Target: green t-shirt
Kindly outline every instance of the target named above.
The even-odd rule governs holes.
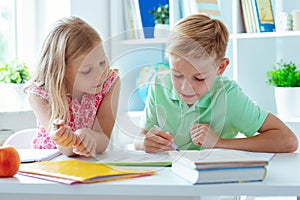
[[[148,96],[142,118],[141,122],[144,129],[149,131],[155,124],[163,130],[171,133],[174,137],[174,141],[180,149],[201,149],[203,148],[193,144],[190,135],[190,130],[193,124],[198,123],[208,123],[214,131],[223,138],[235,138],[239,132],[244,134],[245,136],[250,137],[256,133],[262,125],[268,114],[265,110],[263,110],[249,99],[235,82],[224,77],[220,76],[216,77],[214,83],[209,92],[190,107],[182,101],[174,89],[172,85],[170,72],[163,72],[158,74],[154,77],[154,81],[150,84]]]

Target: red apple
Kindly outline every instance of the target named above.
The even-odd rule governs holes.
[[[0,177],[11,177],[15,175],[18,172],[20,164],[20,158],[18,153],[16,149],[12,146],[2,146],[4,147],[0,147]]]

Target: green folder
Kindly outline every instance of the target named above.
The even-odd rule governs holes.
[[[121,166],[160,166],[171,167],[172,163],[171,161],[157,161],[151,162],[153,161],[147,162],[134,162],[126,161],[124,162],[105,162],[105,164]]]

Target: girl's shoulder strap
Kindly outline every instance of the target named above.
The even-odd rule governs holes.
[[[37,86],[34,84],[33,84],[27,88],[27,92],[28,94],[32,94],[37,95],[47,100],[49,100],[49,96],[48,92],[43,88],[45,87]]]
[[[103,88],[102,93],[103,97],[110,89],[114,82],[117,78],[118,76],[119,78],[119,73],[118,69],[111,69],[109,73],[108,77],[105,82]]]

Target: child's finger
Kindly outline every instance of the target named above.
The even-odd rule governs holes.
[[[174,140],[173,139],[172,133],[171,135],[169,132],[166,132],[156,128],[151,128],[149,132],[147,134],[154,136],[158,136],[170,141]]]
[[[63,126],[65,125],[63,124],[65,124],[63,120],[59,119],[55,119],[54,121],[53,119],[53,130],[56,130]]]
[[[164,145],[154,142],[149,141],[149,142],[146,143],[145,150],[147,152],[160,152],[165,151],[172,150],[172,147],[168,146],[169,145]]]
[[[81,139],[80,135],[76,134],[75,132],[73,135],[73,146],[75,147],[80,145],[82,141],[82,137]]]
[[[155,135],[157,136],[163,139],[163,140],[168,142],[169,143],[170,143],[174,141],[173,135],[169,132],[165,132],[161,131],[157,134]],[[165,144],[165,143],[166,142],[162,143]]]
[[[151,141],[153,143],[157,143],[157,144],[165,146],[169,146],[169,145],[171,141],[167,139],[166,138],[161,136],[162,135],[155,135],[153,136],[148,138],[150,142]]]

